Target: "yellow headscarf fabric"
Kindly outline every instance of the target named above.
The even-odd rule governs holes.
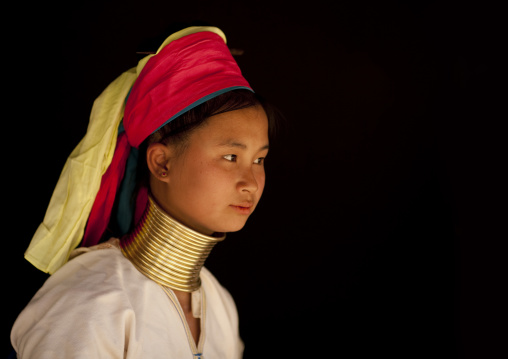
[[[86,134],[69,156],[65,164],[52,196],[43,221],[37,229],[25,254],[25,258],[41,271],[52,274],[68,260],[70,254],[79,244],[82,239],[85,227],[93,204],[101,183],[101,179],[111,162],[115,149],[119,126],[123,117],[125,100],[132,86],[146,63],[152,55],[148,55],[139,62],[137,66],[123,73],[108,86],[95,101],[92,108],[89,125]],[[202,31],[210,31],[219,35],[226,41],[224,33],[216,27],[190,27],[173,34],[166,39],[157,52],[172,41],[191,34]]]

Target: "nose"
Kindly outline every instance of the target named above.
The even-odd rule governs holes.
[[[252,168],[248,168],[243,171],[237,184],[237,188],[239,192],[248,192],[253,193],[257,192],[258,188],[259,188],[259,184],[257,179]]]

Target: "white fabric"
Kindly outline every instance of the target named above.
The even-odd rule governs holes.
[[[201,335],[197,349],[188,334],[186,321],[179,313],[180,307],[172,291],[163,288],[143,275],[125,258],[117,247],[105,245],[106,249],[92,250],[73,258],[49,278],[16,320],[11,333],[11,340],[19,358],[44,359],[136,358],[165,359],[171,358],[214,359],[242,358],[243,344],[239,336],[237,311],[233,299],[205,267],[201,272],[202,288],[193,294],[193,305],[202,304],[200,310],[193,308],[194,314],[201,314]]]

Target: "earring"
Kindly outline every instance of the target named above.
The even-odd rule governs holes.
[[[161,175],[162,177],[166,177],[167,176],[167,172],[162,172]]]

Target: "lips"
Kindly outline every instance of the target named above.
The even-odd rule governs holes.
[[[250,214],[253,206],[253,203],[249,202],[242,202],[242,203],[231,205],[229,206],[231,207],[237,212],[241,214]]]

